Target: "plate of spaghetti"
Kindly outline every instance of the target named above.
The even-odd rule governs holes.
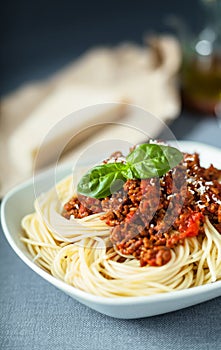
[[[184,308],[213,298],[221,295],[221,150],[203,144],[186,141],[177,142],[179,150],[171,143],[151,141],[135,146],[125,155],[113,149],[113,154],[99,164],[78,170],[78,177],[71,173],[71,165],[61,166],[57,171],[59,182],[52,188],[48,188],[53,171],[49,170],[35,177],[35,184],[46,190],[36,198],[32,180],[16,187],[7,194],[2,203],[2,226],[8,242],[24,262],[42,277],[75,299],[100,312],[116,318],[135,318],[151,316]]]

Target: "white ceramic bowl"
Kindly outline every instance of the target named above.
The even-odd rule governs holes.
[[[20,240],[21,228],[20,223],[23,216],[33,211],[34,192],[32,179],[12,189],[3,200],[1,210],[2,225],[6,238],[13,249],[22,260],[33,270],[47,281],[80,302],[102,313],[113,317],[126,319],[146,317],[169,312],[197,304],[221,295],[221,281],[206,285],[169,293],[159,294],[153,296],[109,298],[92,295],[77,289],[55,278],[34,263],[24,244]],[[211,162],[221,169],[221,150],[203,144],[184,141],[179,143],[182,150],[191,152],[198,151],[201,155],[202,163],[208,166]],[[36,180],[39,185],[48,190],[52,173],[50,170],[39,175]],[[71,166],[64,166],[58,169],[58,175],[60,179],[70,172]]]

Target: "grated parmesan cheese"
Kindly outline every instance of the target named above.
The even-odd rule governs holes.
[[[216,203],[220,205],[221,205],[221,200],[218,199],[215,195],[214,193],[212,196],[212,198],[214,201]]]

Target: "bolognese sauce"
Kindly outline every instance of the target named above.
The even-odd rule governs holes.
[[[80,195],[74,197],[64,205],[63,216],[69,219],[73,216],[75,218],[83,218],[92,214],[104,212],[101,218],[110,228],[110,238],[117,251],[126,258],[132,256],[140,261],[140,266],[161,266],[167,263],[171,258],[171,249],[178,245],[183,243],[185,238],[204,235],[204,223],[206,215],[221,235],[221,171],[212,165],[208,168],[201,167],[198,153],[191,154],[185,153],[181,163],[159,178],[141,179],[131,179],[126,181],[121,189],[106,198],[97,199]],[[118,153],[115,159],[122,158],[122,154]]]

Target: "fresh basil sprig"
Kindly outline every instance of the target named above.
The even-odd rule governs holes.
[[[118,190],[122,187],[122,183],[129,179],[144,179],[154,177],[160,177],[174,167],[179,164],[183,157],[182,153],[177,149],[173,147],[155,144],[141,144],[132,151],[126,158],[126,163],[109,163],[96,166],[90,170],[83,176],[78,184],[77,189],[78,193],[87,196],[95,198],[104,198],[112,194],[111,189]]]

